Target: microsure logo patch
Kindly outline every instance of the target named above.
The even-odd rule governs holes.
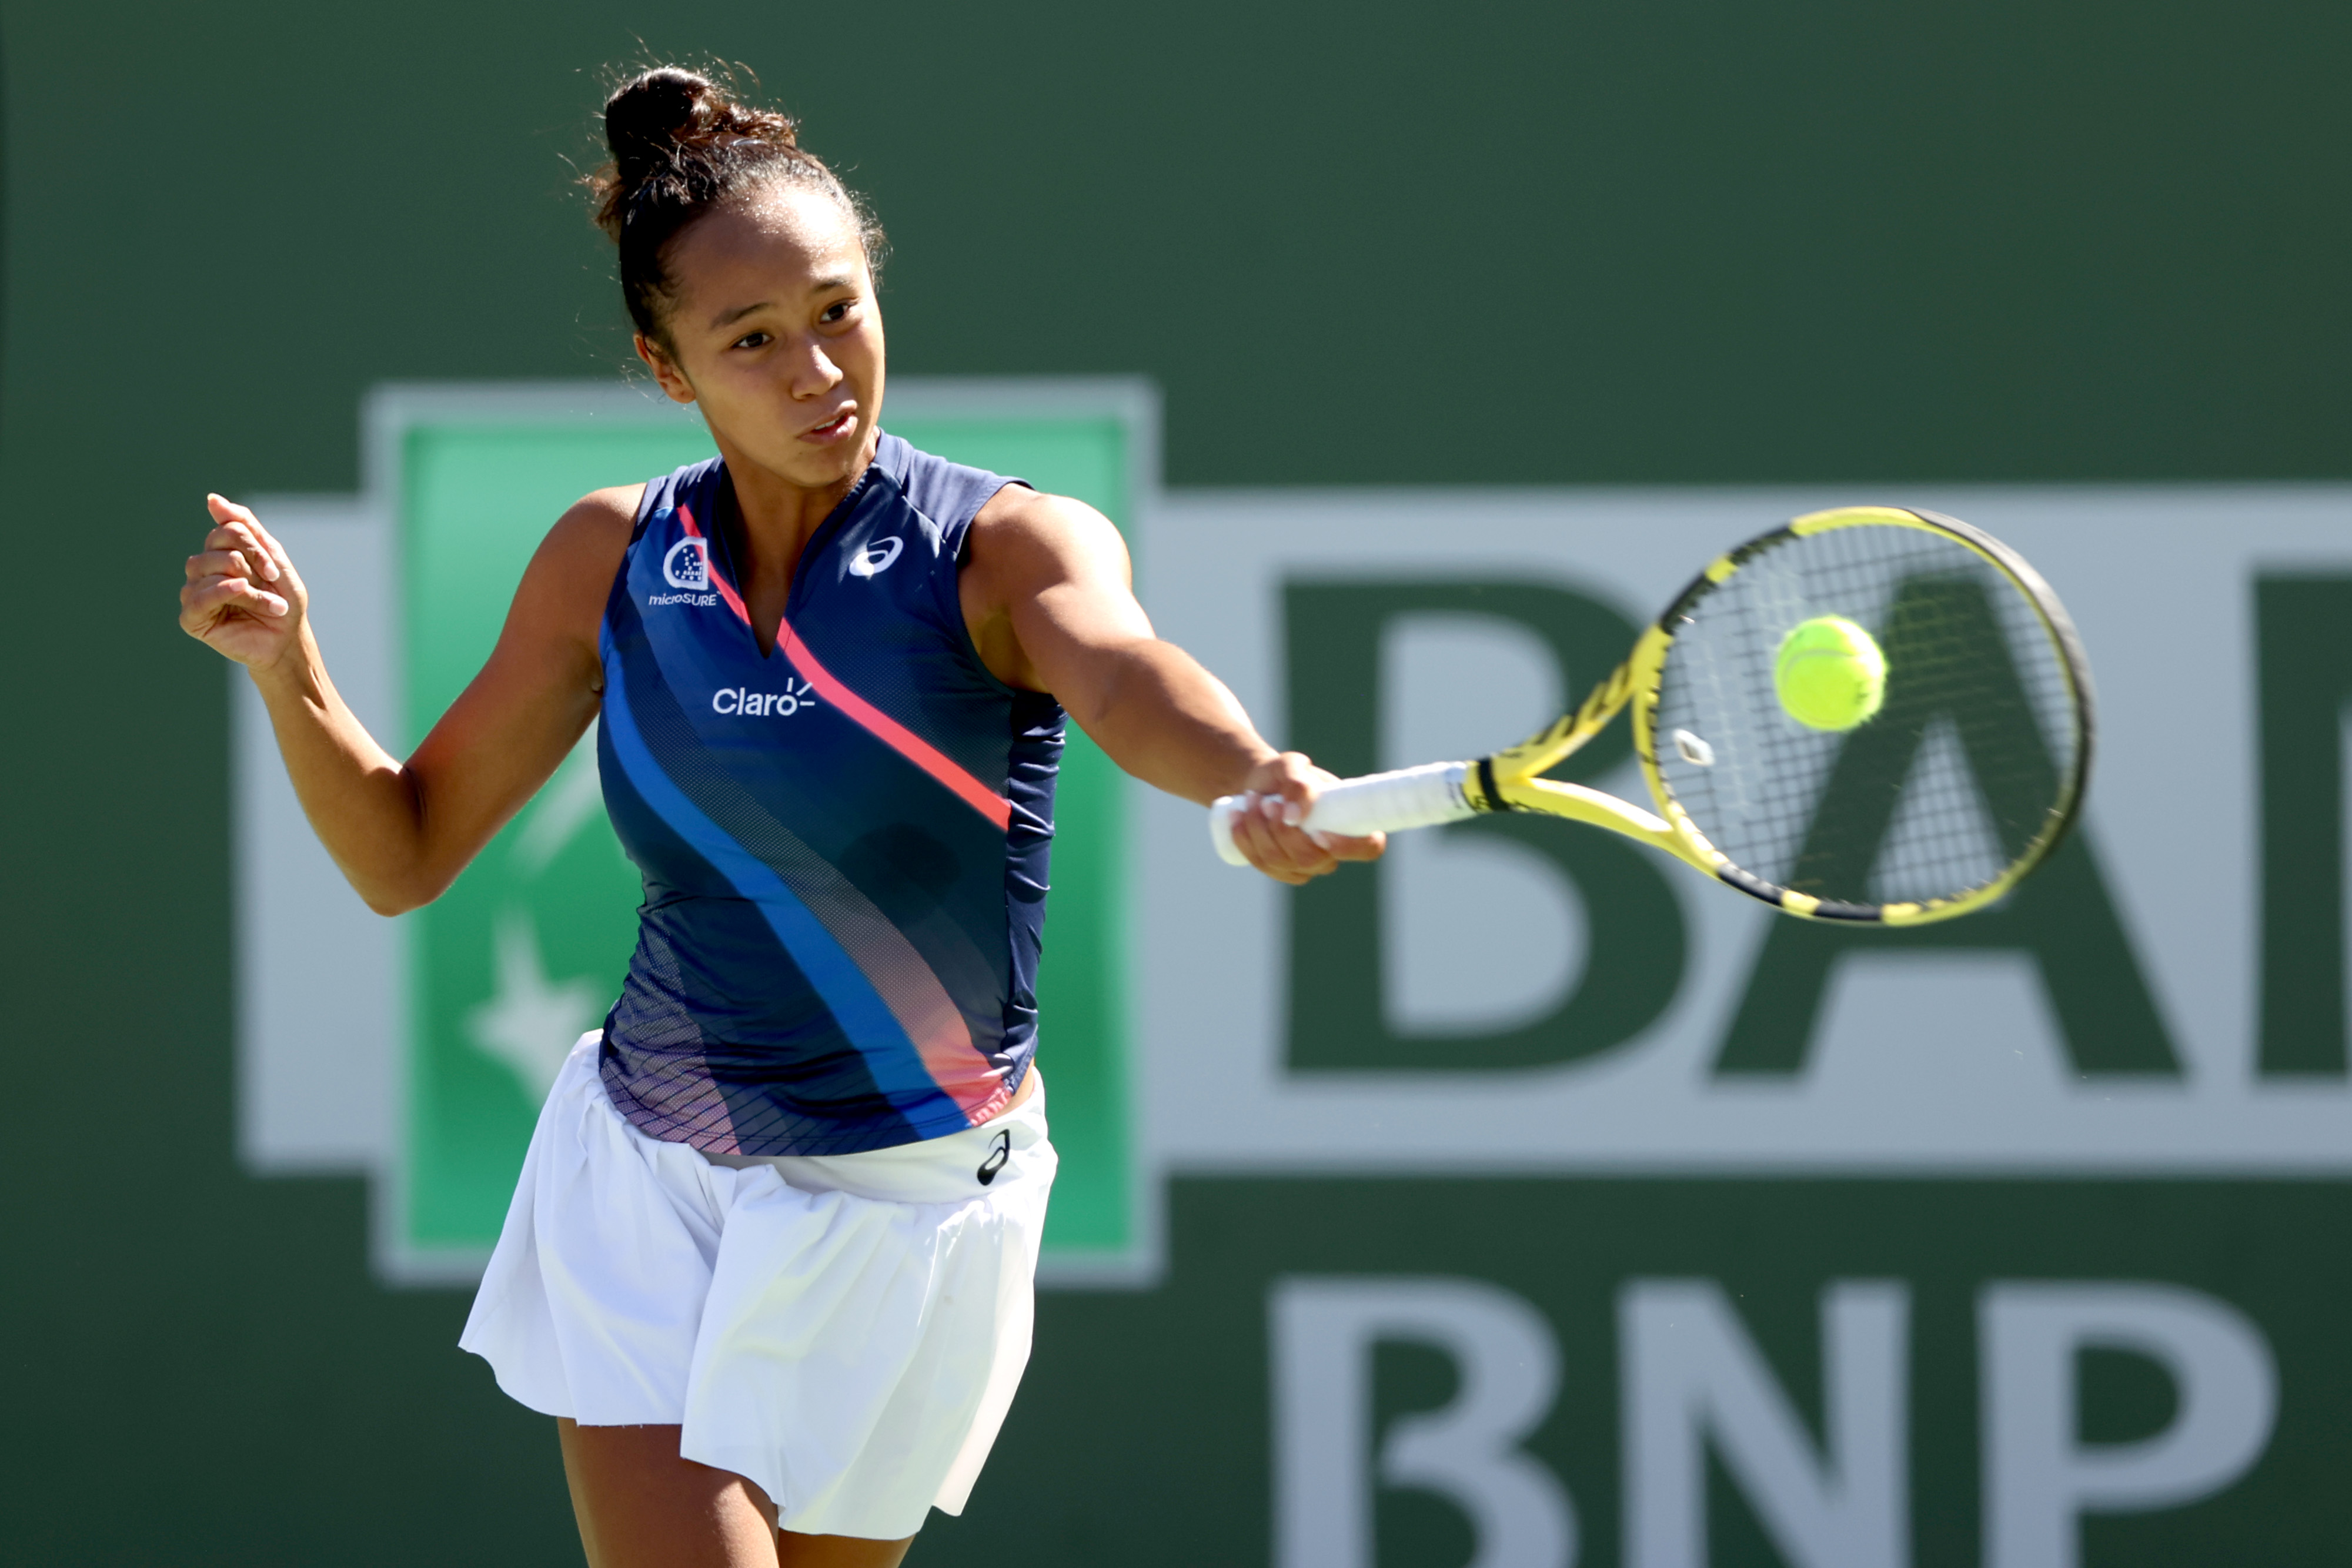
[[[711,591],[708,540],[689,537],[675,543],[665,555],[662,567],[665,580],[678,592],[647,595],[648,607],[671,605],[716,606],[719,595]]]
[[[696,591],[709,588],[709,552],[707,540],[688,537],[679,540],[670,548],[664,558],[663,570],[666,580],[674,588]]]

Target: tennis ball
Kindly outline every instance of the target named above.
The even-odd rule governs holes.
[[[1777,694],[1783,709],[1799,723],[1817,731],[1845,731],[1874,716],[1884,701],[1886,667],[1883,653],[1867,630],[1840,616],[1820,616],[1801,622],[1783,638],[1776,655],[1775,678]]]

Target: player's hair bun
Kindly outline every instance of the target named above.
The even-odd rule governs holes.
[[[619,86],[604,105],[604,123],[612,162],[590,179],[598,201],[598,222],[617,242],[641,203],[698,209],[719,198],[755,165],[812,159],[797,147],[797,123],[783,114],[741,106],[724,88],[699,74],[672,66],[646,71]]]
[[[666,175],[693,172],[686,166],[746,141],[780,151],[797,151],[797,124],[786,115],[743,107],[707,77],[675,67],[662,67],[644,73],[622,85],[607,101],[604,113],[606,139],[619,183],[632,188]]]
[[[604,105],[604,130],[612,161],[585,180],[596,204],[596,222],[619,246],[621,283],[634,322],[646,336],[666,343],[663,322],[670,295],[662,253],[683,228],[737,192],[756,183],[780,179],[822,190],[840,203],[856,226],[872,261],[877,262],[882,234],[862,204],[820,160],[797,145],[798,122],[783,113],[743,104],[719,81],[682,68],[660,66],[623,81]]]

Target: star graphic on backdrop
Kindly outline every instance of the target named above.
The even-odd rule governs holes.
[[[544,1098],[575,1040],[594,1024],[602,1010],[602,988],[591,978],[551,981],[545,971],[533,923],[528,912],[510,908],[500,913],[495,934],[496,989],[490,999],[467,1012],[467,1030],[478,1048],[510,1069],[535,1103]]]

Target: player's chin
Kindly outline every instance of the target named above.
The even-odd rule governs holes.
[[[796,486],[820,489],[854,476],[864,444],[854,430],[850,437],[819,444],[800,440],[796,434],[789,435],[772,434],[751,452],[754,460]]]

